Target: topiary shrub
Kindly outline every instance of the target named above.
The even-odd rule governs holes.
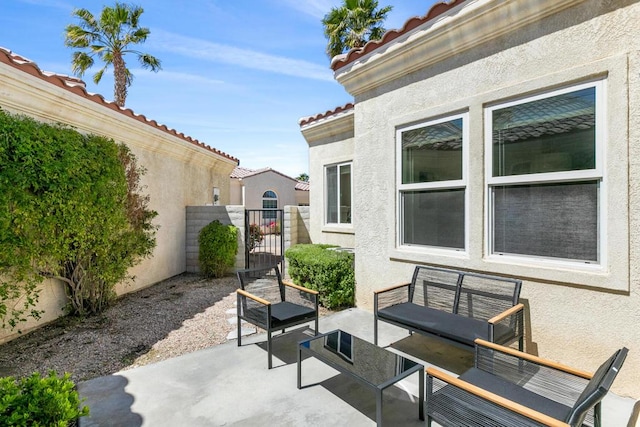
[[[41,377],[39,373],[35,373],[28,377],[17,380],[12,377],[0,378],[0,425],[7,426],[46,426],[65,427],[75,425],[78,418],[89,415],[89,408],[85,406],[80,407],[81,403],[78,393],[75,388],[75,384],[70,379],[69,373],[59,376],[52,370],[47,377]]]
[[[208,277],[212,277],[216,278],[223,277],[235,264],[235,258],[238,251],[237,234],[238,232],[237,227],[230,225],[224,225],[220,221],[216,220],[206,226],[200,231],[199,238],[199,262],[201,273]]]
[[[309,244],[299,244],[288,248],[285,254],[288,264],[288,273],[296,284],[318,291],[321,304],[327,308],[332,309],[343,307],[350,307],[354,305],[355,287],[355,277],[353,269],[353,254],[345,252],[328,250],[333,245]]]

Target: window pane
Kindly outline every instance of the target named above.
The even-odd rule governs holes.
[[[277,196],[273,191],[269,190],[263,193],[263,198],[272,198],[277,199]]]
[[[326,185],[327,199],[326,204],[327,208],[326,217],[326,223],[338,223],[338,207],[337,178],[338,180],[337,171],[337,166],[326,167]]]
[[[277,200],[271,199],[267,199],[269,200],[263,200],[263,209],[277,209]]]
[[[577,170],[595,169],[595,87],[577,91],[500,109],[494,110],[492,119],[493,125],[492,133],[493,151],[493,176],[503,176]]]
[[[539,185],[501,186],[492,188],[494,203],[493,249],[495,253],[506,253],[589,261],[598,261],[598,181],[582,183],[568,183]]]
[[[455,180],[462,180],[462,126],[463,122],[461,118],[402,132],[402,184]]]
[[[464,233],[465,221],[465,190],[460,188],[455,190],[431,191],[410,191],[402,193],[403,233],[403,244],[409,244],[435,246],[447,248],[464,249],[465,237]]]
[[[351,165],[341,165],[340,168],[340,223],[351,224]]]

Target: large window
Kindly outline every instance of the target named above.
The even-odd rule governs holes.
[[[276,219],[277,215],[278,201],[276,193],[270,190],[264,192],[262,198],[262,205],[263,209],[268,211],[263,212],[263,219]]]
[[[460,250],[464,250],[466,246],[466,157],[467,133],[466,129],[467,113],[428,122],[398,130],[398,158],[400,163],[398,167],[399,211],[400,222],[399,241],[400,245],[413,245]]]
[[[332,165],[325,168],[326,206],[326,224],[351,224],[352,198],[352,163],[344,163],[342,164]]]
[[[492,107],[486,110],[489,214],[489,242],[491,254],[535,257],[594,263],[601,263],[601,194],[603,190],[601,144],[600,134],[603,124],[602,82],[595,82]]]

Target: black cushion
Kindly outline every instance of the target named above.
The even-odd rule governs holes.
[[[271,307],[272,326],[276,327],[283,324],[289,324],[315,318],[315,309],[292,303],[284,301],[286,302],[275,303]]]
[[[524,406],[545,414],[555,419],[564,421],[571,410],[571,408],[528,390],[519,385],[514,384],[497,376],[477,368],[471,368],[459,377],[460,379],[514,402],[518,403]]]
[[[411,303],[402,303],[393,306],[387,307],[378,311],[378,317],[404,324],[411,328],[457,341],[473,347],[475,339],[479,338],[490,341],[488,322],[451,313]],[[513,330],[503,325],[497,324],[494,331],[494,341],[502,343],[501,337],[513,336]]]

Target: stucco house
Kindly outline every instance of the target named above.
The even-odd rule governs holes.
[[[116,292],[122,294],[140,289],[186,271],[186,207],[212,204],[216,192],[222,204],[230,204],[229,176],[239,162],[236,158],[125,108],[121,108],[97,94],[88,93],[82,80],[41,70],[35,62],[0,47],[0,108],[11,113],[29,116],[39,121],[66,124],[82,132],[106,136],[119,143],[126,143],[138,159],[138,163],[148,170],[141,183],[150,197],[150,208],[159,213],[153,223],[159,226],[156,236],[157,245],[151,258],[145,260],[130,271],[136,281],[116,286]],[[25,331],[61,316],[65,300],[64,290],[60,283],[49,281],[44,284],[40,297],[40,308],[46,311],[41,322],[30,322],[20,327]],[[17,331],[0,330],[0,342],[15,336]]]
[[[248,209],[281,209],[285,206],[309,206],[309,184],[295,179],[268,167],[255,170],[237,166],[230,175],[230,205],[241,205]]]
[[[623,0],[456,0],[434,6],[426,15],[408,20],[402,29],[387,32],[382,39],[332,59],[335,79],[354,97],[354,103],[300,120],[301,131],[309,146],[311,176],[318,177],[310,193],[312,241],[354,247],[358,306],[372,310],[374,290],[409,280],[415,264],[428,264],[523,278],[522,300],[526,305],[526,350],[591,372],[615,349],[626,346],[631,350],[613,390],[620,394],[640,399],[640,143],[640,2]]]

